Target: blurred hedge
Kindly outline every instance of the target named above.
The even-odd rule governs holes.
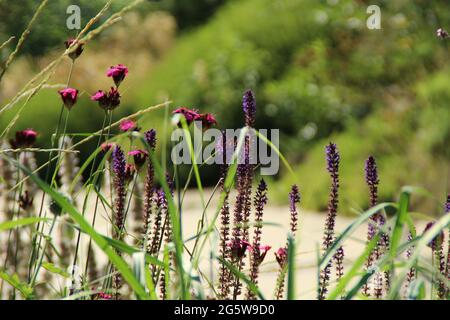
[[[292,163],[298,163],[299,183],[306,195],[304,206],[323,210],[328,190],[323,157],[323,146],[332,138],[341,146],[343,162],[343,204],[346,211],[351,207],[365,206],[367,202],[362,170],[364,158],[373,153],[379,160],[383,185],[381,189],[383,200],[391,197],[402,184],[419,184],[429,188],[440,198],[448,189],[449,138],[448,103],[448,71],[449,45],[435,37],[435,31],[439,26],[450,27],[450,4],[438,1],[380,1],[382,20],[382,30],[368,30],[365,25],[367,1],[268,0],[230,1],[219,10],[214,18],[203,26],[182,35],[170,52],[142,78],[128,84],[123,112],[135,110],[161,101],[166,98],[173,100],[174,106],[184,105],[215,113],[221,127],[239,127],[243,122],[240,102],[243,90],[251,87],[257,95],[258,107],[257,128],[280,128],[282,133],[281,148]],[[90,119],[75,118],[71,125],[74,130],[88,130],[93,121],[92,114]],[[145,119],[144,127],[160,126],[161,113],[155,113]],[[279,190],[286,190],[291,180],[287,178],[281,181]],[[425,204],[437,212],[436,202]],[[43,120],[47,111],[46,106],[41,115]],[[286,199],[284,192],[277,198]],[[37,97],[35,103],[44,101]],[[28,121],[24,117],[21,126]]]

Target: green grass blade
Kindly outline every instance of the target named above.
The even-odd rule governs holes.
[[[403,232],[404,225],[407,221],[408,208],[410,196],[410,192],[407,190],[403,190],[400,195],[398,206],[398,210],[396,219],[393,231],[392,231],[390,248],[389,255],[392,259],[397,256],[397,250],[401,240]]]
[[[367,245],[364,251],[352,265],[351,269],[347,271],[345,275],[341,279],[338,283],[335,289],[331,292],[327,298],[328,300],[332,300],[336,299],[344,294],[346,286],[352,279],[358,275],[360,269],[364,264],[367,260],[368,257],[372,251],[375,247],[381,235],[377,234]],[[360,284],[362,286],[367,280],[363,275],[363,279],[366,281]],[[354,292],[354,290],[351,291]]]
[[[50,220],[46,218],[32,217],[28,217],[26,218],[22,218],[10,221],[5,221],[7,222],[0,223],[0,232],[3,231],[25,226],[29,225],[43,221],[47,221]]]
[[[287,288],[287,299],[290,300],[295,300],[295,274],[296,270],[295,265],[295,242],[291,234],[288,238],[288,268],[287,273],[288,271]]]
[[[363,213],[352,223],[348,226],[346,228],[336,239],[332,245],[327,251],[322,258],[319,265],[320,270],[322,270],[332,258],[338,248],[342,245],[343,241],[347,238],[360,226],[368,219],[373,215],[383,209],[389,207],[395,207],[395,203],[383,203],[375,206],[369,209]]]
[[[29,286],[25,283],[20,281],[20,280],[17,274],[11,275],[8,274],[4,271],[0,271],[0,278],[9,283],[9,284],[20,292],[24,299],[33,299],[33,288]]]
[[[413,267],[419,258],[422,252],[432,240],[446,228],[450,225],[450,214],[446,214],[437,221],[434,224],[430,229],[421,236],[419,241],[416,242],[416,246],[414,251],[411,257],[405,264],[401,270],[396,276],[391,286],[391,290],[387,298],[392,300],[397,298],[403,282],[410,268]]]
[[[227,261],[222,259],[221,257],[217,257],[217,259],[227,267],[234,275],[240,279],[248,286],[249,290],[257,296],[262,300],[266,300],[265,299],[262,293],[259,289],[244,273],[240,272],[237,268]]]
[[[179,280],[180,282],[182,299],[187,301],[190,297],[189,289],[185,281],[186,281],[185,272],[183,264],[183,248],[184,250],[183,242],[181,238],[181,228],[177,210],[171,191],[166,180],[165,172],[156,157],[154,152],[152,152],[150,147],[147,142],[140,133],[139,137],[149,153],[149,156],[154,168],[156,177],[159,181],[167,198],[169,215],[172,228],[173,240],[175,247],[175,267],[179,276]]]

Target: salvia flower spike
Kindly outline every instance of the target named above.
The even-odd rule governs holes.
[[[378,201],[378,185],[379,183],[377,165],[374,156],[369,156],[365,163],[365,179],[369,189],[370,206],[372,207],[376,205]],[[369,221],[368,227],[367,242],[371,241],[377,232],[380,223],[381,217],[380,213],[375,213],[377,214],[372,215]],[[380,254],[380,243],[378,243],[375,249],[370,253],[365,266],[366,270],[369,269]],[[362,289],[362,293],[367,296],[370,296],[370,278],[369,281],[364,285]],[[378,271],[375,277],[379,280],[377,282],[382,284],[381,276]],[[379,291],[379,285],[377,285],[378,289],[374,289]]]
[[[249,127],[254,127],[256,114],[256,100],[254,95],[252,91],[250,90],[245,91],[245,92],[243,96],[242,103],[242,107],[244,112],[245,118],[245,125]]]
[[[143,247],[145,247],[147,242],[150,238],[149,239],[151,229],[149,227],[151,223],[151,215],[153,199],[154,185],[153,187],[154,177],[154,169],[153,164],[150,159],[147,164],[147,170],[144,187],[144,199],[142,219],[143,219],[143,227],[142,231],[143,239]],[[149,152],[154,152],[156,145],[156,131],[152,129],[145,132],[144,135],[145,140],[149,147]]]
[[[297,207],[300,202],[301,198],[301,197],[298,186],[297,185],[293,185],[289,194],[290,207],[291,223],[291,230],[292,236],[295,236],[296,230],[297,232],[298,222],[298,211]]]
[[[444,252],[444,244],[445,236],[443,230],[438,235],[434,237],[428,245],[432,249],[433,263],[433,267],[435,268],[435,272],[441,276],[446,277],[446,266]],[[437,292],[437,297],[440,299],[444,299],[446,295],[446,287],[444,281],[440,280],[436,275],[435,277]],[[428,222],[423,232],[425,233],[432,228],[435,222]]]
[[[124,154],[119,146],[116,146],[112,153],[112,163],[114,175],[114,181],[115,197],[116,195],[114,206],[114,224],[113,235],[115,239],[120,240],[122,239],[122,232],[124,225],[126,190],[126,162]],[[115,299],[118,299],[120,295],[119,291],[121,287],[122,278],[120,274],[116,273],[113,278],[113,283],[114,295]],[[116,250],[117,255],[121,255],[120,251]]]
[[[337,213],[338,205],[339,174],[340,155],[335,144],[330,142],[326,147],[326,153],[327,169],[331,177],[331,184],[328,207],[328,211],[325,226],[323,244],[323,249],[325,253],[331,246],[335,239],[335,222]],[[330,260],[321,272],[320,278],[319,299],[325,299],[328,289],[330,278],[330,271],[332,264]]]
[[[267,184],[262,178],[255,193],[254,201],[255,213],[255,223],[253,235],[253,240],[251,253],[250,278],[251,281],[256,284],[258,283],[258,279],[259,267],[263,261],[266,255],[268,250],[270,250],[270,246],[261,246],[261,240],[263,217],[264,208],[266,205],[268,200],[267,195]],[[248,287],[247,294],[247,299],[256,299],[254,294]]]

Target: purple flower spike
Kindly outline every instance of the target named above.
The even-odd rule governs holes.
[[[327,169],[332,176],[332,177],[336,176],[339,168],[340,158],[340,156],[336,146],[336,144],[330,142],[326,147],[326,151]]]
[[[148,144],[152,150],[154,150],[156,146],[156,131],[153,129],[151,129],[144,133],[145,137],[145,139]]]
[[[370,155],[366,161],[365,167],[365,171],[366,175],[365,174],[367,184],[370,186],[374,186],[378,185],[379,181],[378,177],[377,168],[376,162],[374,157]]]
[[[290,203],[291,223],[291,231],[293,235],[294,235],[297,229],[298,213],[297,208],[297,204],[299,204],[301,199],[300,193],[297,185],[293,185],[290,193],[289,194]]]
[[[114,215],[113,220],[114,224],[113,233],[113,238],[118,240],[122,240],[123,236],[123,228],[125,223],[124,219],[125,213],[126,187],[126,163],[125,156],[120,147],[116,146],[112,153],[112,158],[114,177],[115,198],[114,205]],[[120,295],[119,290],[122,284],[122,281],[120,273],[117,273],[113,278],[113,285],[114,295],[115,299],[118,299]],[[120,251],[116,250],[117,255],[121,255]]]
[[[340,156],[336,146],[336,144],[330,142],[326,147],[326,151],[327,169],[331,177],[331,185],[328,206],[328,213],[326,218],[323,243],[323,249],[324,251],[328,250],[335,240],[335,224],[338,206],[339,175],[339,170]],[[320,281],[319,299],[322,300],[326,298],[330,279],[330,270],[332,266],[332,262],[330,260],[327,265],[321,270]],[[333,257],[337,264],[336,268],[341,274],[342,270],[342,264],[341,266],[343,256],[339,254]]]
[[[120,147],[116,145],[112,153],[113,161],[113,169],[116,176],[123,176],[125,173],[126,162],[125,157]]]
[[[256,102],[255,97],[252,91],[251,90],[247,90],[244,94],[242,102],[242,105],[245,116],[245,125],[249,127],[253,127],[255,122],[256,110]]]

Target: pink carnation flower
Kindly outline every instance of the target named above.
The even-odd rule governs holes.
[[[205,113],[207,114],[201,114],[200,117],[202,122],[202,126],[207,129],[208,129],[217,124],[217,122],[214,116],[210,113]]]
[[[275,254],[276,259],[280,266],[283,267],[286,265],[287,261],[288,252],[286,248],[282,247],[283,248],[279,248]]]
[[[15,135],[15,139],[10,142],[13,148],[15,148],[32,147],[34,144],[36,140],[37,136],[37,132],[32,129],[29,128],[21,131],[17,131]]]
[[[173,111],[173,114],[180,114],[184,116],[188,125],[197,120],[201,120],[201,116],[197,111],[189,109],[184,107],[181,107]],[[178,126],[181,127],[181,123],[178,123]]]
[[[58,92],[60,95],[65,106],[70,110],[77,101],[78,91],[77,89],[70,88],[67,88],[63,89],[58,91]]]
[[[128,68],[125,66],[121,64],[119,64],[115,66],[111,66],[108,70],[106,75],[109,77],[112,77],[117,87],[120,85],[120,84],[125,78],[128,73]]]
[[[148,157],[148,151],[136,149],[129,152],[128,155],[133,157],[135,165],[136,165],[137,169],[139,169],[145,162],[147,157]]]
[[[131,120],[124,120],[120,123],[119,128],[122,132],[133,131],[138,131],[137,123],[135,121]]]

